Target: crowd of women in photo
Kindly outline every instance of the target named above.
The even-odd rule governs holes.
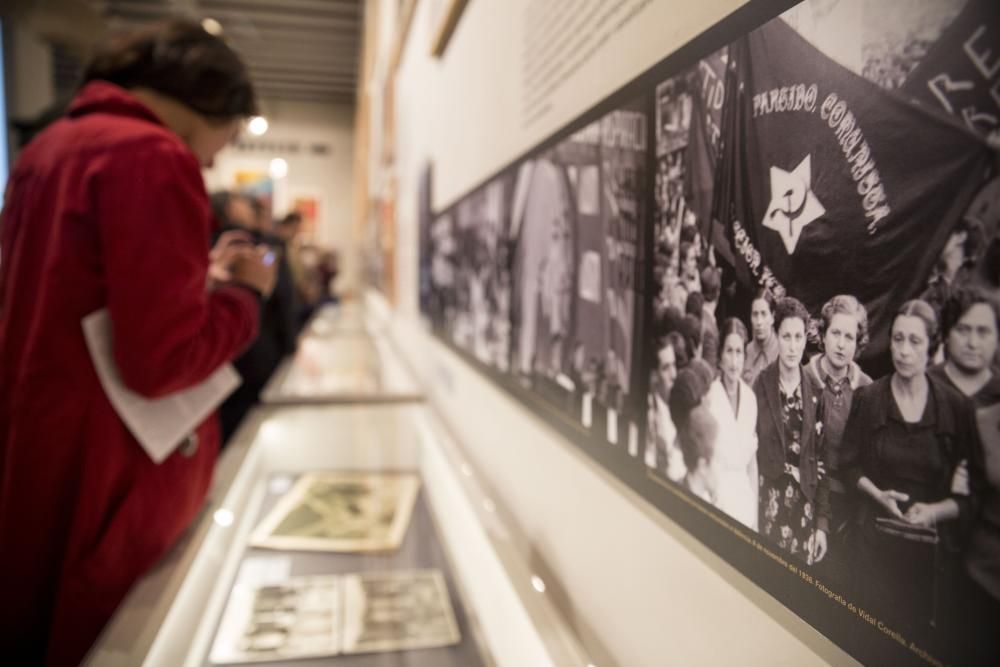
[[[906,301],[893,316],[890,336],[891,373],[872,379],[856,362],[869,340],[869,312],[852,294],[834,295],[814,314],[792,296],[776,299],[766,289],[756,293],[748,312],[730,312],[718,321],[722,275],[694,226],[682,225],[675,236],[657,239],[655,316],[656,358],[651,380],[646,464],[763,538],[768,546],[809,567],[824,583],[878,615],[891,628],[929,649],[962,646],[976,662],[998,649],[991,625],[1000,615],[1000,380],[996,348],[1000,318],[995,286],[976,280],[956,280],[954,272],[937,275],[924,297]]]

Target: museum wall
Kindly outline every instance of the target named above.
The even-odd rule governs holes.
[[[495,493],[500,509],[524,535],[523,551],[600,665],[723,664],[777,664],[854,663],[843,652],[578,450],[566,437],[484,377],[451,350],[432,339],[418,312],[418,198],[425,165],[432,164],[433,211],[440,211],[657,62],[742,5],[738,1],[580,3],[580,9],[618,8],[602,29],[572,25],[534,25],[548,2],[469,2],[441,59],[430,56],[436,3],[418,1],[396,77],[394,120],[398,239],[396,336],[428,386],[433,402],[465,448],[475,474]],[[567,47],[545,44],[574,36],[589,40],[590,56],[543,91],[525,76],[529,56]],[[391,40],[378,48],[392,50]]]

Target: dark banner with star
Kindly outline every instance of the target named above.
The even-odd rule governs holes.
[[[722,156],[716,184],[715,215],[727,231],[736,259],[737,273],[744,287],[766,286],[779,296],[786,293],[801,299],[813,313],[835,294],[853,294],[864,302],[872,319],[873,343],[866,352],[872,357],[885,351],[890,317],[902,302],[919,294],[948,235],[987,176],[993,154],[982,139],[954,119],[916,104],[911,98],[880,87],[831,60],[781,20],[773,20],[730,45],[722,135]]]

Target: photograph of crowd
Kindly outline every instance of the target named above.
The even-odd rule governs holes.
[[[823,586],[863,624],[877,627],[871,637],[843,630],[843,619],[808,617],[823,632],[835,627],[856,656],[930,661],[934,664],[1000,664],[1000,640],[993,631],[1000,613],[1000,153],[1000,13],[990,0],[806,0],[779,16],[762,16],[731,43],[717,43],[691,66],[664,69],[643,99],[632,84],[614,99],[636,99],[516,163],[511,194],[510,372],[529,401],[540,395],[600,438],[621,448],[622,463],[605,465],[623,477],[636,467],[652,485],[642,493],[669,515],[671,494],[725,522]],[[447,234],[466,199],[432,222],[430,246],[461,254]],[[794,609],[800,600],[785,590],[778,597]],[[434,282],[439,250],[427,268]]]
[[[668,479],[762,537],[929,654],[962,664],[996,664],[1000,649],[992,629],[1000,615],[1000,382],[997,351],[1000,199],[996,174],[1000,105],[985,94],[1000,78],[998,11],[984,2],[830,1],[809,0],[656,87],[656,198],[651,362],[644,461],[654,474]],[[955,83],[967,74],[979,97]]]
[[[552,148],[520,165],[514,197],[514,224],[517,243],[514,255],[514,373],[522,384],[567,412],[577,423],[613,445],[628,442],[631,448],[638,448],[637,412],[632,406],[637,358],[633,337],[640,322],[641,300],[636,283],[640,235],[646,219],[644,202],[647,119],[640,101],[613,111],[577,131]]]
[[[431,225],[427,243],[430,255],[430,290],[427,297],[429,306],[436,315],[433,319],[441,327],[446,338],[484,364],[503,372],[509,369],[511,344],[511,252],[510,209],[512,178],[499,177],[462,200],[452,213],[437,218]]]

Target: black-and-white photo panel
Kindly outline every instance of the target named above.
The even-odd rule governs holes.
[[[1000,83],[1000,15],[995,4],[973,0],[807,0],[655,85],[656,147],[651,343],[644,461],[661,486],[729,519],[732,532],[778,566],[759,582],[857,655],[936,664],[996,664],[1000,647],[988,629],[1000,616],[1000,477],[988,462],[1000,459],[1000,381],[997,362],[997,231],[1000,209],[996,176],[1000,97],[986,98]]]
[[[427,313],[444,339],[504,375],[501,381],[530,407],[551,420],[609,470],[845,651],[870,664],[1000,665],[1000,354],[1000,11],[995,0],[806,0],[775,17],[775,4],[753,2],[580,116],[580,118],[430,222]],[[486,324],[507,317],[510,326]]]
[[[636,283],[641,230],[645,222],[645,170],[648,128],[642,101],[616,110],[574,132],[558,145],[519,165],[513,203],[516,250],[514,254],[515,297],[513,370],[521,384],[555,405],[600,440],[638,452],[639,433],[633,389],[638,358],[634,345],[637,319],[642,307]]]

